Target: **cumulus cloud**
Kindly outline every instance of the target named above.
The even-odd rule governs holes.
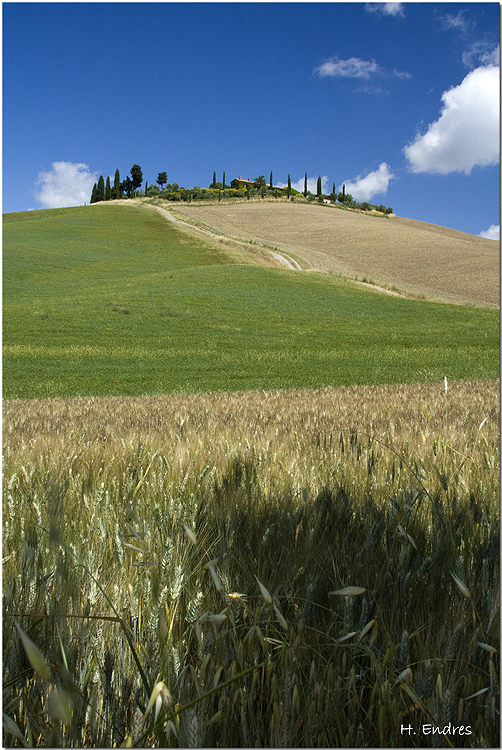
[[[88,164],[59,161],[51,164],[52,170],[45,172],[39,172],[36,184],[40,187],[35,193],[36,200],[42,204],[43,208],[56,208],[78,206],[89,202],[93,186],[97,179],[97,173],[90,173]]]
[[[500,225],[491,225],[488,230],[482,231],[478,236],[489,239],[494,240],[500,241]]]
[[[365,8],[367,12],[375,12],[379,13],[383,15],[398,16],[404,17],[404,7],[403,3],[397,2],[384,2],[380,3],[366,3]]]
[[[365,176],[360,175],[353,181],[346,181],[345,184],[346,193],[351,194],[356,201],[363,202],[368,201],[375,195],[386,194],[389,182],[395,177],[387,163],[383,162],[376,171],[371,172]]]
[[[439,118],[431,124],[424,135],[418,135],[413,143],[406,146],[403,150],[413,172],[448,174],[452,172],[462,172],[469,174],[474,166],[485,166],[496,165],[499,161],[499,114],[500,104],[499,81],[499,69],[495,66],[478,67],[469,73],[461,84],[446,91],[442,96],[443,106]]]

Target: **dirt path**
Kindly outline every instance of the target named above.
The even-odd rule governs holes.
[[[293,259],[276,252],[271,251],[274,258],[275,258],[292,270],[297,270],[302,271],[301,266]]]

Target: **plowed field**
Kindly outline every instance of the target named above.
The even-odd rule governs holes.
[[[295,203],[246,202],[233,204],[225,203],[214,205],[184,205],[176,211],[190,220],[200,222],[226,235],[273,245],[299,261],[305,270],[330,272],[395,287],[399,290],[439,300],[487,306],[499,306],[499,246],[497,242],[435,225],[400,217],[380,217],[324,206]]]

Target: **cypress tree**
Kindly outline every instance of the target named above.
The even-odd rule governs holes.
[[[107,201],[111,199],[111,193],[110,178],[108,175],[106,180],[105,195],[105,200],[107,200]]]
[[[321,178],[322,177],[318,176],[317,183],[317,197],[320,198],[322,194],[322,185]]]
[[[271,190],[273,189],[273,174],[271,170],[270,175],[270,181],[269,185]]]
[[[307,183],[307,172],[305,172],[304,187],[304,197],[307,197],[308,190]]]
[[[213,181],[211,186],[209,187],[216,187],[216,172],[213,172]]]
[[[225,182],[225,172],[223,172],[223,189],[224,191],[226,187]]]
[[[95,182],[92,189],[90,203],[95,203],[96,201],[97,184]]]
[[[100,175],[97,186],[96,197],[96,202],[103,201],[105,200],[105,186],[104,179],[102,175]]]
[[[112,191],[112,199],[116,199],[120,198],[120,174],[118,169],[116,169],[114,181],[114,185]]]
[[[291,181],[290,174],[288,174],[288,178],[287,195],[288,199],[290,198],[291,194]]]

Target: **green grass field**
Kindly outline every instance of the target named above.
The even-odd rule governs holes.
[[[103,205],[4,215],[3,238],[3,394],[6,399],[222,391],[439,381],[445,374],[452,380],[498,378],[499,324],[497,311],[398,298],[355,288],[337,278],[256,266],[251,259],[181,231],[148,208]]]

